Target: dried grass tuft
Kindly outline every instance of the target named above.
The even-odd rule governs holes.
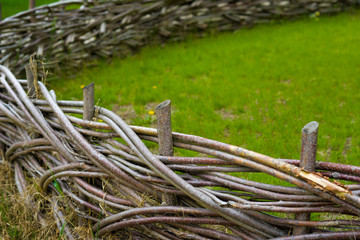
[[[53,217],[53,210],[50,205],[48,196],[44,195],[38,191],[35,182],[30,183],[23,196],[17,191],[16,185],[14,179],[14,173],[10,165],[6,162],[0,161],[0,233],[1,239],[63,239],[57,227],[57,224]],[[77,239],[93,239],[90,226],[85,225],[84,227],[78,227],[74,228],[74,235],[79,237]],[[72,226],[72,222],[76,222],[77,217],[73,210],[68,211],[65,206],[62,205],[62,199],[59,197],[58,201],[62,211],[69,225]],[[42,219],[38,217],[40,213]]]

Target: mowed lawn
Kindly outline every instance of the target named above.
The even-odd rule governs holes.
[[[171,99],[173,107],[172,123],[174,131],[198,135],[244,147],[277,158],[300,158],[301,128],[310,121],[318,121],[320,125],[318,143],[318,160],[358,165],[360,154],[360,56],[360,10],[353,11],[335,16],[321,16],[315,19],[306,17],[299,21],[258,26],[252,29],[245,29],[232,33],[224,33],[200,39],[189,38],[186,42],[147,47],[139,53],[124,59],[114,59],[112,63],[102,61],[98,66],[79,69],[76,78],[64,77],[60,80],[50,82],[50,86],[56,90],[59,99],[81,99],[82,94],[81,87],[95,81],[96,89],[95,97],[99,106],[112,108],[132,124],[154,126],[156,120],[151,114],[156,104],[166,99]]]

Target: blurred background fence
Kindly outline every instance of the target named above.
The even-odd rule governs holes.
[[[25,73],[24,67],[32,54],[36,53],[39,57],[43,56],[48,68],[62,66],[78,67],[81,63],[100,57],[120,56],[129,54],[150,43],[162,43],[168,41],[177,41],[183,39],[188,33],[200,34],[206,31],[229,31],[256,24],[275,20],[292,18],[303,15],[336,13],[357,4],[357,0],[297,0],[262,0],[254,1],[250,0],[236,1],[186,0],[181,1],[171,0],[156,1],[150,0],[125,1],[121,0],[103,1],[94,1],[70,0],[42,6],[17,14],[0,22],[0,64],[8,67],[17,75]]]

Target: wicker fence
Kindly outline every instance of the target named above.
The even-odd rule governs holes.
[[[130,235],[135,239],[255,239],[273,238],[284,239],[355,239],[360,237],[360,167],[315,161],[317,122],[308,123],[303,129],[301,161],[276,159],[238,147],[196,136],[171,132],[169,100],[159,104],[156,110],[158,125],[157,129],[129,126],[117,115],[106,109],[94,105],[94,85],[84,87],[84,101],[57,101],[55,92],[47,90],[41,82],[34,81],[37,75],[35,62],[26,69],[28,81],[16,79],[13,73],[18,76],[25,73],[25,65],[34,53],[45,56],[48,66],[57,67],[70,64],[74,67],[91,58],[126,55],[149,43],[180,40],[189,33],[198,33],[212,28],[219,31],[230,30],[276,19],[315,13],[335,13],[353,4],[357,1],[286,1],[265,0],[253,1],[158,1],[145,0],[141,1],[109,1],[91,5],[78,1],[66,1],[44,6],[19,14],[0,22],[0,63],[7,66],[0,66],[0,146],[5,158],[1,163],[10,165],[15,170],[15,180],[19,192],[25,195],[28,186],[36,183],[48,197],[47,207],[52,209],[60,231],[64,232],[68,239],[78,238],[74,226],[89,223],[97,237],[117,236],[123,239]],[[251,181],[226,173],[267,174],[294,186],[287,187]],[[201,157],[183,157],[173,156],[174,147],[200,153]],[[159,154],[153,153],[144,145],[143,140],[159,143]],[[335,220],[319,218],[310,222],[309,213],[320,213],[324,216],[336,216]],[[32,210],[37,211],[35,199],[28,198],[26,203]],[[39,211],[35,215],[41,223],[45,219],[44,212]],[[341,185],[336,179],[352,181],[357,184]],[[67,216],[69,210],[75,213],[70,223]],[[73,114],[80,114],[83,118],[76,118]]]
[[[78,238],[74,226],[92,224],[92,230],[97,237],[116,236],[126,240],[130,235],[134,239],[262,239],[266,238],[289,239],[355,239],[360,237],[360,184],[360,167],[315,161],[317,132],[318,124],[312,121],[303,128],[301,161],[277,159],[231,145],[196,136],[171,132],[170,100],[159,104],[156,109],[158,124],[157,129],[128,125],[118,116],[109,110],[94,106],[94,85],[90,84],[83,89],[84,101],[57,101],[55,92],[47,90],[43,83],[32,81],[34,73],[29,75],[29,81],[16,79],[6,67],[0,65],[0,142],[5,160],[1,164],[8,164],[15,170],[15,181],[20,192],[25,195],[28,186],[36,183],[44,194],[50,196],[45,210],[52,209],[60,231],[69,239]],[[234,172],[251,174],[265,174],[294,185],[290,187],[256,182],[228,174]],[[185,157],[173,156],[173,147],[184,149],[202,154],[198,157]],[[143,141],[159,142],[159,155],[153,153],[144,145]],[[320,218],[310,221],[309,213],[326,213],[325,217],[335,217],[335,220]],[[356,183],[345,186],[329,179],[344,179]],[[37,204],[33,198],[27,198],[26,204],[35,211]],[[41,223],[44,219],[44,211],[39,211],[35,215]],[[72,218],[66,217],[69,212],[76,213]],[[73,116],[80,113],[81,118]]]
[[[345,8],[356,4],[357,0],[244,0],[240,1],[208,0],[165,0],[161,1],[149,0],[129,0],[95,1],[91,5],[81,0],[73,0],[71,1],[64,1],[40,7],[15,15],[0,22],[0,64],[7,66],[17,75],[24,74],[24,67],[33,53],[43,56],[49,67],[54,67],[59,65],[75,67],[92,58],[126,55],[150,43],[160,43],[166,41],[177,41],[182,39],[189,33],[199,33],[209,30],[226,31],[283,18],[291,18],[301,15],[307,15],[317,13],[324,14],[340,12]]]

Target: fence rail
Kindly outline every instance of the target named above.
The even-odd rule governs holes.
[[[212,0],[188,0],[184,1],[168,0],[159,1],[151,0],[131,0],[95,1],[91,4],[86,1],[77,0],[59,2],[43,6],[26,11],[0,21],[0,64],[9,67],[17,76],[24,75],[24,67],[33,53],[43,56],[48,68],[61,66],[61,70],[66,66],[76,67],[84,62],[101,57],[124,56],[150,43],[161,43],[167,41],[177,41],[183,39],[189,33],[198,34],[208,30],[227,31],[277,19],[287,18],[318,13],[323,14],[336,13],[359,3],[355,0],[304,0],[300,1],[286,0],[261,0],[257,1],[249,0],[236,1]]]
[[[4,66],[0,66],[0,139],[6,162],[12,166],[15,172],[15,181],[20,193],[25,194],[27,187],[35,181],[44,193],[51,196],[49,203],[59,224],[59,229],[63,229],[69,240],[77,237],[73,227],[76,223],[68,223],[65,216],[70,207],[76,214],[81,225],[86,221],[93,225],[92,230],[98,237],[113,234],[123,238],[130,235],[135,238],[186,239],[259,239],[266,238],[289,239],[348,239],[360,237],[360,184],[360,167],[316,161],[315,168],[304,167],[304,159],[309,162],[315,160],[317,123],[313,122],[303,128],[303,147],[301,160],[276,159],[239,147],[192,135],[171,132],[169,100],[157,106],[158,129],[127,125],[120,117],[108,110],[94,105],[93,84],[84,88],[84,101],[57,101],[55,92],[47,90],[42,82],[19,80]],[[266,174],[293,185],[288,187],[257,182],[228,174],[233,172],[245,172],[249,174]],[[173,147],[201,153],[202,157],[188,157],[172,156]],[[339,217],[335,220],[309,220],[308,213],[325,213]],[[160,156],[151,152],[142,141],[160,142]],[[350,180],[355,184],[343,185],[329,178]],[[38,98],[30,98],[29,91],[34,87]],[[39,211],[36,215],[39,220],[44,219],[43,213]],[[30,208],[36,203],[31,199],[27,203]],[[291,213],[296,214],[296,218],[291,217]],[[76,113],[83,117],[74,117]]]

